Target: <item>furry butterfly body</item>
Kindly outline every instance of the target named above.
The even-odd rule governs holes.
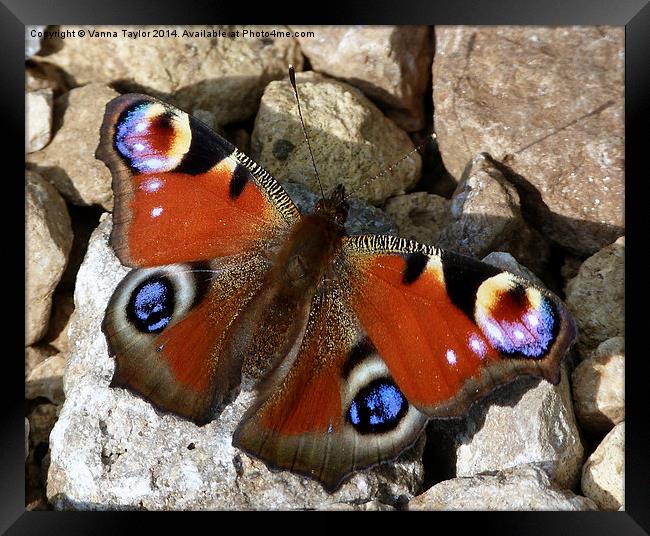
[[[559,380],[559,365],[575,335],[572,320],[558,297],[516,276],[477,261],[412,241],[388,236],[347,236],[343,227],[348,211],[342,186],[319,202],[313,214],[301,214],[276,180],[236,148],[186,113],[145,95],[124,95],[108,103],[97,154],[112,170],[115,205],[111,243],[122,263],[134,268],[118,286],[107,307],[103,328],[116,365],[112,385],[125,387],[151,401],[156,407],[205,424],[245,375],[257,379],[257,400],[247,411],[233,437],[234,445],[272,466],[316,478],[332,492],[353,472],[396,457],[416,441],[430,417],[461,416],[474,400],[521,375],[537,375],[555,383]]]

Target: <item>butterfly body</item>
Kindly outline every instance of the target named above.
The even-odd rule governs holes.
[[[145,95],[123,95],[108,104],[97,154],[112,170],[115,207],[112,244],[122,262],[134,268],[120,284],[108,304],[103,327],[116,368],[111,385],[131,389],[160,408],[205,425],[245,376],[255,379],[257,396],[234,434],[233,444],[270,465],[316,478],[331,492],[354,471],[394,458],[414,443],[430,417],[461,416],[475,399],[523,374],[559,381],[559,365],[575,334],[572,321],[562,303],[553,295],[510,273],[433,247],[390,236],[348,236],[343,228],[348,212],[342,185],[308,214],[301,214],[276,180],[237,149],[188,114]]]

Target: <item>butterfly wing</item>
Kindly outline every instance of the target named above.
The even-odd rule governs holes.
[[[271,466],[302,474],[320,481],[329,492],[336,490],[344,479],[353,472],[396,457],[417,440],[428,418],[407,402],[396,387],[384,362],[358,325],[340,280],[331,279],[318,290],[311,303],[311,310],[300,337],[284,362],[266,377],[259,388],[257,401],[245,414],[233,437],[233,444]]]
[[[152,401],[158,407],[205,423],[212,409],[239,380],[241,358],[235,334],[246,306],[262,286],[274,252],[301,215],[278,183],[268,173],[203,124],[178,109],[144,95],[131,94],[118,97],[107,105],[97,155],[112,171],[115,203],[111,244],[123,264],[139,268],[131,272],[117,288],[108,305],[103,325],[111,355],[116,356],[116,368],[112,384],[127,387]]]
[[[114,225],[111,237],[111,244],[124,265],[141,267],[214,259],[257,248],[270,241],[276,241],[300,216],[295,206],[279,184],[268,173],[204,124],[182,111],[149,96],[130,94],[115,98],[107,106],[96,155],[110,168],[113,178],[114,204]]]
[[[201,424],[208,422],[228,391],[239,383],[242,351],[237,327],[248,304],[261,289],[269,262],[261,255],[247,254],[198,263],[177,264],[132,270],[119,285],[109,301],[102,326],[108,342],[110,354],[116,356],[116,366],[111,386],[125,387],[149,400],[160,409],[181,415]]]
[[[415,441],[430,417],[458,416],[464,414],[472,402],[495,387],[523,374],[538,375],[556,383],[559,379],[559,364],[574,337],[574,326],[564,306],[555,296],[516,276],[477,261],[406,240],[387,236],[345,237],[343,247],[313,299],[305,331],[289,359],[289,366],[279,369],[266,380],[256,404],[248,411],[235,434],[234,444],[272,466],[305,474],[320,481],[331,492],[352,472],[398,456]]]
[[[555,384],[560,380],[559,365],[575,337],[575,328],[568,310],[556,296],[524,279],[479,261],[408,240],[385,236],[346,237],[344,248],[349,279],[353,289],[352,306],[361,324],[387,364],[397,384],[410,403],[430,417],[463,416],[471,403],[497,386],[508,382],[521,375],[540,376]]]

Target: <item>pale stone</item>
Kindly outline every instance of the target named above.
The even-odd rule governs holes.
[[[452,198],[451,205],[452,222],[443,230],[438,244],[441,248],[451,250],[470,257],[480,258],[493,251],[509,252],[520,262],[538,274],[543,270],[549,255],[549,246],[545,239],[535,230],[528,225],[522,213],[520,198],[516,188],[506,179],[488,154],[479,154],[473,158],[465,172]]]
[[[573,393],[577,418],[583,428],[593,432],[606,432],[625,419],[625,353],[623,337],[615,337],[604,342],[599,346],[592,357],[583,361],[577,366],[572,375]]]
[[[601,509],[615,511],[624,506],[625,454],[625,423],[621,422],[610,431],[584,465],[582,475],[582,490],[584,494],[592,499],[599,505]]]
[[[408,505],[408,510],[470,510],[515,511],[542,510],[573,511],[598,510],[597,506],[591,499],[576,495],[570,491],[562,489],[555,484],[542,469],[534,466],[523,465],[510,469],[463,478],[456,478],[438,483],[424,493],[411,500]]]
[[[388,119],[356,88],[313,72],[297,74],[296,80],[307,131],[324,191],[327,196],[339,183],[344,184],[348,193],[379,205],[390,196],[402,193],[418,181],[421,170],[421,160],[407,134]],[[295,97],[288,79],[270,83],[266,88],[256,120],[251,143],[252,157],[279,180],[305,183],[315,192],[320,192],[312,162],[300,123]],[[387,173],[374,177],[402,158],[402,162]]]
[[[25,113],[26,111],[26,152],[29,153],[39,150],[46,146],[50,140],[52,124],[52,104],[53,94],[51,89],[43,89],[41,90],[26,92]]]
[[[423,129],[425,124],[424,111],[424,96],[429,79],[433,51],[431,29],[425,26],[340,26],[292,26],[293,30],[300,32],[313,31],[315,36],[296,36],[303,52],[308,58],[314,70],[340,79],[360,89],[380,107],[398,125],[408,131]]]
[[[71,223],[65,203],[54,187],[37,174],[26,171],[26,198],[25,203],[26,239],[26,346],[30,345],[42,338],[47,331],[51,310],[53,293],[65,269],[72,242]]]
[[[63,123],[51,142],[42,150],[28,155],[27,162],[29,167],[36,170],[49,181],[72,203],[78,205],[88,205],[97,204],[107,209],[112,209],[113,200],[112,196],[110,171],[103,162],[95,158],[95,152],[99,143],[100,129],[104,116],[106,104],[120,94],[101,84],[89,84],[83,87],[71,90],[65,97],[67,104],[63,118]]]
[[[581,266],[577,276],[569,281],[566,287],[566,303],[575,320],[578,334],[578,347],[583,358],[588,356],[602,342],[613,337],[624,336],[625,320],[625,238],[621,237],[586,260]]]
[[[476,153],[486,151],[513,171],[527,216],[547,238],[579,256],[591,255],[624,233],[624,27],[568,26],[546,27],[522,26],[437,26],[433,76],[434,121],[442,157],[447,169],[456,179],[460,178],[466,165]]]
[[[44,397],[48,399],[53,403],[57,405],[61,404],[64,400],[63,385],[63,374],[66,363],[65,355],[57,354],[49,357],[33,369],[26,380],[25,389],[25,397],[28,399],[35,399],[39,397]]]

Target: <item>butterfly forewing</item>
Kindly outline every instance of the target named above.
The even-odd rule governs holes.
[[[115,209],[111,243],[123,264],[140,267],[213,259],[267,246],[269,241],[278,241],[299,217],[298,211],[277,181],[228,142],[199,121],[182,111],[145,95],[130,94],[116,98],[107,105],[97,156],[105,162],[112,172]]]

